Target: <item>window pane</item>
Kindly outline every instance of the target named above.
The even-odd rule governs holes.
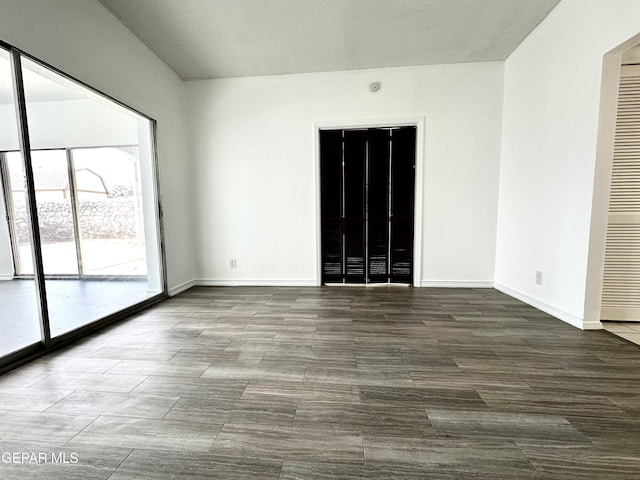
[[[53,337],[62,334],[142,301],[163,291],[159,250],[151,124],[148,120],[24,57],[22,61],[29,130],[33,159],[34,176],[41,179],[37,194],[50,322]]]
[[[52,150],[48,151],[32,151],[32,162],[36,193],[36,198],[44,271],[45,275],[55,275],[78,274],[76,249],[66,155],[64,150]],[[19,273],[33,275],[32,254],[29,245],[20,249],[21,260]],[[13,160],[14,156],[19,160],[19,153],[8,154],[8,159]],[[9,162],[12,166],[18,162]]]
[[[0,357],[41,341],[41,336],[36,289],[33,278],[19,279],[15,274],[23,261],[31,266],[31,239],[28,219],[23,162],[20,154],[15,152],[19,148],[11,70],[8,52],[0,48],[0,223],[0,306]]]
[[[73,150],[73,157],[80,227],[80,236],[83,248],[83,271],[85,275],[102,275],[143,276],[147,273],[142,190],[140,182],[140,168],[137,147],[116,147],[79,149]]]

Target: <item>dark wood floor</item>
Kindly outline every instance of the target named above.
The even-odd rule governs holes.
[[[0,377],[0,479],[185,479],[189,478],[324,479],[634,479],[640,478],[640,348],[603,331],[582,332],[492,289],[327,288],[195,288],[83,341]],[[67,464],[45,464],[7,462],[7,453],[66,454]]]

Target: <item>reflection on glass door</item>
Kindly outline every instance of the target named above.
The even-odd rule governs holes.
[[[17,155],[11,162],[3,151],[18,150],[18,133],[16,122],[15,103],[13,99],[11,69],[8,52],[0,47],[0,307],[0,358],[39,342],[42,338],[39,319],[39,306],[36,286],[33,279],[17,279],[15,275],[20,259],[14,245],[30,253],[32,242],[28,219],[27,200],[25,190],[25,174],[21,157]],[[32,262],[31,257],[23,259],[27,264]],[[15,210],[21,212],[17,218],[14,214]]]
[[[40,226],[51,335],[55,337],[127,308],[162,293],[163,283],[159,242],[159,232],[151,121],[26,58],[22,58],[23,76]],[[28,263],[25,257],[23,271]]]

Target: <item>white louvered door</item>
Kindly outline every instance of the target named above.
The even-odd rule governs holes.
[[[610,201],[604,272],[601,320],[640,321],[640,65],[622,66],[618,105],[618,109]]]

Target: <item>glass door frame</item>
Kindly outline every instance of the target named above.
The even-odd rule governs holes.
[[[32,254],[41,338],[39,342],[27,346],[0,358],[0,374],[38,357],[52,350],[102,328],[109,324],[123,319],[135,312],[166,299],[168,294],[162,201],[161,202],[157,147],[157,122],[152,118],[23,51],[0,40],[0,48],[8,52],[10,59],[20,152],[25,175],[25,186],[27,214],[32,245]],[[40,231],[37,212],[35,183],[32,164],[27,112],[21,58],[29,60],[143,118],[149,121],[151,145],[151,164],[154,200],[156,235],[158,247],[158,259],[162,291],[142,301],[56,337],[52,338],[43,265]],[[6,184],[7,176],[2,174]]]

